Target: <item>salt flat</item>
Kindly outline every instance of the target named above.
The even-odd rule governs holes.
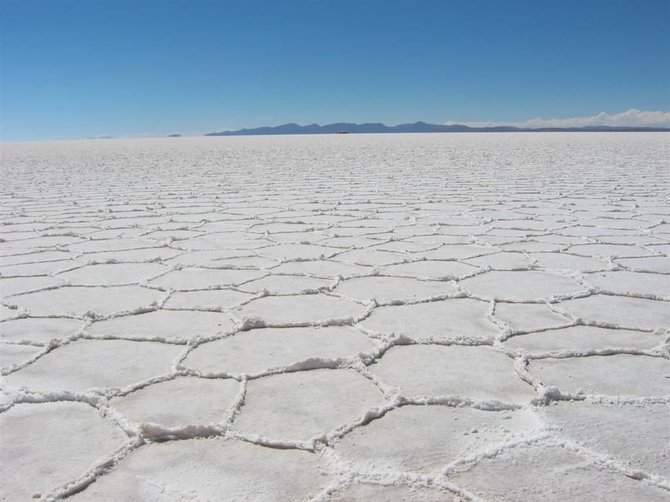
[[[150,501],[239,500],[391,501],[670,500],[670,138],[664,133],[522,133],[145,139],[3,144],[0,194],[0,500]]]

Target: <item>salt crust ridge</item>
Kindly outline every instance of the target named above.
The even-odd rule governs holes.
[[[337,443],[348,434],[406,406],[466,407],[491,412],[529,410],[569,401],[621,407],[670,404],[670,394],[645,396],[568,393],[554,382],[543,382],[532,373],[532,362],[619,354],[670,360],[668,294],[598,288],[587,279],[598,272],[637,271],[665,280],[669,273],[651,269],[668,256],[670,211],[667,207],[668,175],[649,167],[633,184],[621,162],[604,174],[601,165],[581,173],[587,180],[580,182],[545,169],[543,180],[501,167],[516,182],[506,186],[483,171],[484,166],[468,166],[492,184],[474,184],[455,171],[451,180],[438,175],[444,145],[428,141],[429,157],[419,169],[423,177],[379,171],[368,150],[367,139],[356,144],[358,158],[366,161],[359,171],[345,166],[345,172],[299,171],[286,166],[263,171],[269,180],[258,182],[234,163],[225,177],[210,161],[219,155],[215,142],[205,141],[205,151],[191,154],[200,172],[179,162],[166,168],[181,181],[172,185],[167,173],[135,183],[124,182],[119,174],[131,172],[123,164],[139,152],[158,163],[174,147],[163,143],[128,144],[126,152],[74,143],[70,148],[41,146],[38,155],[20,147],[6,148],[3,170],[11,174],[1,192],[0,280],[49,277],[60,282],[0,296],[0,343],[38,347],[41,352],[1,369],[0,413],[9,413],[15,405],[26,403],[77,402],[86,404],[117,425],[127,435],[127,443],[82,473],[39,495],[43,500],[57,500],[81,492],[97,479],[122,467],[125,458],[151,443],[216,437],[274,448],[303,450],[319,457],[332,478],[311,500],[325,501],[356,483],[438,488],[466,500],[481,500],[475,492],[449,481],[453,473],[510,451],[537,444],[568,449],[597,467],[670,492],[670,474],[632,469],[626,460],[592,450],[548,424],[529,436],[509,442],[502,440],[458,459],[446,459],[442,468],[429,474],[355,469],[338,454]],[[351,372],[378,388],[381,403],[331,429],[301,441],[242,432],[234,424],[244,410],[249,382],[282,374],[334,370]],[[389,350],[414,345],[485,347],[510,359],[510,375],[528,385],[536,397],[521,405],[500,399],[474,400],[465,395],[404,395],[374,372],[375,366]],[[376,347],[344,357],[313,357],[250,373],[205,372],[188,364],[188,355],[197,347],[258,328],[326,327],[346,325],[372,340]],[[51,391],[21,387],[21,371],[81,340],[128,340],[140,347],[149,342],[183,348],[175,359],[165,362],[165,372],[123,387]],[[236,381],[240,389],[219,421],[172,426],[128,420],[109,400],[185,376]],[[102,321],[164,311],[170,298],[180,291],[232,291],[249,295],[246,299],[215,308],[173,309],[177,311],[221,312],[234,326],[217,333],[163,337],[159,325],[152,336],[92,334],[88,330]],[[422,336],[367,329],[365,321],[381,309],[423,304],[431,308],[463,297],[486,305],[485,318],[497,335]],[[658,337],[658,345],[647,348],[617,346],[527,353],[522,347],[509,348],[505,340],[577,325],[650,333]],[[41,294],[71,287],[122,293],[127,286],[154,294],[156,300],[110,312],[83,311],[49,315],[39,314]],[[412,300],[366,301],[340,293],[348,279],[388,277],[443,283],[451,292]],[[533,282],[525,272],[572,281],[576,287],[531,298],[500,298],[493,284],[490,294],[468,290],[469,278],[486,277],[497,269]],[[656,307],[658,323],[654,325],[634,319],[619,323],[595,315],[577,315],[570,306],[591,298],[629,299],[642,309]],[[113,284],[81,285],[67,277],[97,264],[160,264],[165,270],[137,280]],[[68,335],[43,341],[31,338],[7,340],[3,332],[22,319],[71,319],[81,324]],[[524,330],[495,316],[499,304],[536,305],[565,320],[561,325]],[[244,316],[245,307],[267,298],[299,313],[301,297],[322,297],[324,313],[301,312],[303,320],[286,321]],[[284,275],[330,279],[328,285],[291,294],[250,293],[243,287],[251,281]],[[586,270],[541,267],[537,256],[589,258],[603,264]],[[641,154],[651,166],[655,162],[642,148],[661,148],[662,140],[626,138],[626,144],[615,148],[629,160]],[[184,271],[202,271],[203,283],[176,289],[160,285],[160,279]],[[476,266],[477,260],[510,255],[524,257],[528,267]],[[391,148],[396,169],[414,161],[403,148],[416,148],[415,139]],[[267,161],[274,158],[273,151],[257,140],[234,140]],[[328,316],[329,299],[353,306],[349,315]],[[211,257],[191,265],[183,263],[193,253],[211,252]],[[231,280],[207,278],[207,271],[231,271]],[[267,267],[244,266],[244,259],[266,258]],[[48,166],[66,162],[74,170],[61,179],[61,171]],[[484,150],[503,159],[510,155],[485,142]],[[445,273],[442,265],[452,263],[469,272]],[[24,298],[37,299],[37,313],[24,306]],[[393,275],[394,266],[423,265],[415,271],[406,268]],[[539,145],[530,140],[522,145],[540,155]],[[302,265],[321,267],[321,272],[299,272]],[[578,154],[587,155],[592,145],[585,139]],[[95,259],[98,252],[125,257]],[[358,272],[341,274],[343,264]],[[272,272],[294,266],[292,274]],[[111,178],[106,162],[119,171]],[[113,230],[112,236],[99,239],[99,233]],[[38,171],[48,183],[35,182]],[[317,146],[304,139],[306,151]],[[236,265],[216,262],[236,258]],[[438,259],[441,253],[460,257]]]

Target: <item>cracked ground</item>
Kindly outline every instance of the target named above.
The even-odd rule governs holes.
[[[3,144],[0,225],[0,500],[148,501],[293,500],[337,501],[540,500],[670,500],[670,147],[665,133],[393,135],[159,139]]]

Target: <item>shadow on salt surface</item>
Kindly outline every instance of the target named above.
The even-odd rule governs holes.
[[[332,327],[277,328],[252,329],[229,337],[199,345],[188,354],[182,364],[186,367],[194,369],[204,374],[222,374],[259,375],[273,369],[292,368],[306,362],[336,365],[362,354],[375,352],[380,348],[373,340],[351,327],[330,326]]]
[[[605,270],[611,267],[607,262],[601,259],[576,255],[572,255],[563,253],[534,253],[529,255],[536,265],[547,269],[577,271],[585,272]]]
[[[113,285],[136,284],[152,278],[170,270],[169,268],[164,265],[156,263],[120,263],[118,264],[110,264],[88,265],[66,272],[57,275],[57,277],[64,278],[72,285],[85,286],[100,286]]]
[[[471,245],[462,245],[458,246],[443,246],[434,250],[416,253],[416,256],[428,260],[461,260],[491,254],[495,252],[495,249],[487,246]]]
[[[361,483],[359,484],[353,484],[333,494],[325,500],[329,502],[381,501],[416,502],[444,502],[452,500],[456,502],[458,499],[446,489],[434,486],[425,487],[423,486],[416,487],[416,486],[409,487],[395,484],[379,485]]]
[[[244,250],[232,250],[215,249],[211,250],[204,250],[183,252],[176,256],[166,261],[171,264],[177,264],[186,266],[205,267],[216,267],[220,261],[230,258],[235,258],[247,256],[256,256],[252,251]]]
[[[393,303],[400,303],[431,299],[437,297],[443,297],[456,294],[458,291],[455,285],[439,281],[421,281],[416,279],[382,276],[355,278],[342,282],[334,289],[333,293],[349,297],[364,302],[375,300],[378,304]]]
[[[654,299],[661,299],[670,300],[670,275],[651,273],[644,273],[625,271],[613,271],[589,274],[585,276],[585,281],[595,286],[604,292],[615,294],[642,296]]]
[[[117,251],[106,251],[85,253],[81,258],[81,261],[87,261],[88,263],[101,264],[112,262],[116,263],[131,262],[141,262],[145,263],[152,262],[162,262],[180,254],[180,251],[166,247],[153,247],[149,248],[131,249]],[[171,263],[165,262],[166,266]]]
[[[85,334],[90,336],[165,341],[184,342],[197,337],[209,337],[231,331],[236,325],[227,314],[216,312],[205,312],[170,310],[157,310],[151,312],[114,318],[95,322],[85,329]]]
[[[634,258],[626,259],[622,258],[614,260],[619,264],[633,271],[642,272],[652,272],[670,274],[670,257],[664,256],[654,256],[652,257]]]
[[[0,370],[3,370],[30,360],[42,351],[42,347],[37,347],[30,345],[21,345],[6,343],[0,343]]]
[[[566,311],[585,320],[603,324],[608,326],[632,329],[653,330],[658,328],[670,326],[670,309],[667,302],[622,296],[604,295],[595,295],[584,298],[580,298],[561,302],[560,307]]]
[[[103,418],[97,410],[86,404],[74,402],[48,402],[36,404],[17,404],[0,414],[0,430],[3,438],[0,450],[0,478],[2,482],[2,499],[9,501],[29,500],[45,495],[54,488],[76,479],[97,461],[109,456],[128,442],[127,436],[108,418]]]
[[[113,397],[109,404],[134,423],[151,423],[167,428],[183,426],[195,426],[222,423],[227,412],[240,391],[240,383],[231,379],[206,379],[191,377],[182,377],[156,383],[122,396]]]
[[[140,238],[112,238],[110,239],[96,239],[85,241],[75,244],[69,245],[68,249],[75,252],[103,252],[129,250],[133,250],[143,248],[155,248],[157,244],[156,241]]]
[[[622,257],[642,257],[652,255],[649,251],[641,247],[633,245],[599,244],[578,244],[570,247],[570,252],[580,255],[589,256]]]
[[[514,336],[504,341],[504,346],[513,349],[522,349],[525,353],[535,354],[554,353],[568,355],[606,349],[650,349],[663,343],[663,337],[652,333],[619,329],[611,329],[594,326],[574,326],[563,328],[545,330],[529,334]]]
[[[284,275],[271,275],[249,282],[239,286],[239,290],[255,293],[267,292],[267,294],[282,295],[296,295],[304,293],[313,293],[322,290],[326,290],[333,284],[332,280],[321,279],[312,277]]]
[[[71,252],[62,250],[52,250],[34,251],[26,253],[14,255],[0,256],[0,266],[5,267],[11,265],[31,263],[57,261],[75,258],[77,255]],[[18,252],[22,250],[14,250]]]
[[[2,267],[2,275],[6,277],[37,276],[54,274],[74,268],[85,264],[85,262],[78,260],[59,260],[57,261],[52,261],[29,263],[19,264]]]
[[[357,249],[355,250],[341,252],[332,258],[333,260],[345,263],[369,266],[380,266],[403,262],[408,258],[405,255],[392,252],[380,251],[376,249]]]
[[[540,303],[527,304],[519,303],[496,303],[495,308],[494,317],[502,321],[515,333],[520,333],[543,329],[563,327],[571,325],[573,321],[567,316],[554,312],[548,305]]]
[[[456,396],[482,402],[491,402],[491,407],[496,408],[496,401],[503,406],[528,404],[537,396],[532,386],[521,380],[515,371],[514,360],[504,354],[486,346],[432,345],[411,345],[391,347],[378,362],[369,368],[372,373],[381,377],[384,383],[399,388],[402,395],[417,398],[432,396]]]
[[[420,279],[449,280],[455,279],[473,274],[478,272],[478,268],[474,266],[454,261],[438,261],[422,260],[409,263],[404,263],[381,267],[380,270],[381,274],[403,277],[411,277]]]
[[[360,472],[407,472],[427,474],[463,457],[467,457],[488,449],[493,445],[517,442],[537,436],[543,427],[542,420],[531,410],[482,411],[476,408],[443,406],[420,406],[408,405],[388,412],[381,418],[363,427],[355,429],[334,444],[334,452],[351,468]]]
[[[53,250],[49,248],[63,247],[80,243],[85,243],[84,239],[79,237],[63,236],[38,236],[31,238],[19,239],[11,241],[6,241],[7,237],[4,238],[6,243],[9,243],[13,249],[19,250],[32,249],[40,249]]]
[[[326,260],[313,260],[315,261],[293,262],[286,262],[272,269],[273,273],[282,274],[309,275],[321,278],[334,278],[341,277],[345,279],[353,277],[368,275],[373,271],[373,267],[338,262]]]
[[[255,296],[250,293],[246,293],[234,290],[221,289],[215,290],[204,290],[185,292],[175,292],[171,294],[164,306],[167,309],[202,310],[209,310],[216,311],[225,310],[250,299]]]
[[[241,319],[249,319],[261,322],[263,326],[286,327],[299,325],[320,324],[347,324],[360,317],[365,313],[366,307],[351,300],[322,294],[311,294],[307,295],[271,296],[256,299],[232,310],[234,316]]]
[[[37,277],[0,278],[0,298],[7,298],[10,303],[9,297],[15,294],[31,292],[31,291],[63,285],[64,280],[49,276],[40,276]]]
[[[536,271],[490,271],[470,278],[464,279],[460,283],[465,290],[478,297],[485,299],[493,299],[507,301],[529,301],[569,296],[585,291],[587,289],[573,279],[565,276],[552,273]]]
[[[579,442],[596,451],[610,455],[619,462],[633,470],[640,469],[648,473],[666,477],[670,476],[670,428],[666,425],[670,414],[670,403],[659,404],[647,403],[643,406],[630,406],[594,404],[587,402],[572,401],[559,403],[552,406],[539,408],[538,413],[547,426],[559,432],[566,437]]]
[[[369,317],[359,323],[360,327],[373,333],[389,335],[403,336],[416,341],[467,339],[482,343],[490,342],[499,332],[495,325],[486,318],[490,308],[488,302],[481,301],[464,298],[455,298],[447,300],[406,305],[380,307],[375,309]]]
[[[88,287],[66,286],[61,288],[19,295],[12,297],[12,302],[34,315],[43,316],[69,316],[82,317],[91,313],[96,316],[104,316],[156,306],[157,302],[165,296],[163,292],[137,286]]]
[[[540,379],[544,384],[557,386],[562,392],[575,396],[581,394],[619,396],[670,396],[670,384],[667,377],[670,372],[670,361],[662,357],[653,357],[641,355],[620,354],[615,355],[578,357],[557,359],[532,360],[527,368],[530,374]]]
[[[0,322],[8,320],[11,320],[22,317],[25,317],[25,312],[20,310],[15,304],[10,304],[10,306],[7,306],[0,304]]]
[[[368,410],[385,404],[384,395],[371,381],[351,370],[318,369],[310,371],[278,374],[249,381],[244,405],[233,425],[235,429],[251,435],[257,435],[277,441],[302,441],[307,442],[316,437],[323,437],[338,426],[346,425],[364,415]]]
[[[311,259],[326,258],[338,252],[339,250],[323,246],[308,244],[281,244],[262,248],[256,250],[260,255],[265,257],[283,261],[300,259],[302,260]]]
[[[276,266],[279,262],[276,260],[259,256],[242,256],[240,257],[234,257],[217,260],[213,263],[213,268],[231,268],[254,269],[261,269],[266,270]]]
[[[498,253],[484,255],[479,257],[464,259],[463,263],[469,264],[477,267],[486,268],[490,268],[494,270],[524,270],[529,268],[531,263],[526,254],[518,252],[496,252]]]
[[[43,345],[55,338],[62,338],[75,335],[83,326],[83,322],[79,320],[63,318],[21,318],[0,323],[0,340],[15,343],[22,343],[26,342]]]
[[[609,471],[596,461],[584,457],[560,445],[540,444],[521,446],[505,450],[488,458],[484,458],[470,466],[457,467],[449,478],[455,484],[484,499],[500,501],[541,500],[608,501],[614,500],[629,501],[635,500],[660,501],[667,500],[667,492],[626,476],[621,473]]]
[[[496,245],[497,243],[503,251],[512,252],[522,252],[526,253],[541,252],[560,252],[566,248],[566,245],[560,244],[529,240],[520,242],[508,242],[511,240],[516,240],[515,238],[490,236],[485,236],[480,238],[481,241]]]
[[[320,241],[320,244],[331,247],[334,247],[345,251],[351,248],[370,248],[374,246],[374,250],[385,251],[405,251],[407,248],[398,249],[387,244],[378,245],[386,240],[382,237],[373,238],[375,236],[354,236],[352,237],[327,237]]]
[[[328,480],[322,469],[322,463],[316,455],[298,450],[267,448],[243,441],[214,438],[210,439],[196,439],[147,444],[132,453],[109,473],[101,477],[84,491],[72,497],[73,502],[93,501],[98,502],[109,502],[123,500],[143,502],[154,502],[158,500],[220,500],[224,493],[226,500],[279,501],[305,500],[319,491]]]
[[[213,289],[223,287],[232,286],[263,277],[265,272],[254,270],[222,269],[212,269],[184,268],[184,269],[172,271],[152,281],[148,284],[165,289],[172,289],[180,291],[189,291],[207,289]]]
[[[5,377],[7,384],[15,388],[25,387],[37,392],[63,391],[82,392],[94,389],[110,389],[121,388],[168,372],[172,362],[183,350],[182,346],[160,343],[117,340],[78,340],[56,348],[28,366]]]

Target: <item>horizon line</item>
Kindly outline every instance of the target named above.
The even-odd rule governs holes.
[[[326,127],[338,124],[343,124],[359,126],[368,125],[380,125],[386,128],[423,124],[437,127],[444,126],[462,126],[475,130],[485,128],[512,128],[530,131],[546,129],[580,130],[592,128],[626,128],[653,129],[663,132],[670,129],[670,111],[654,110],[640,110],[633,107],[623,112],[615,113],[600,112],[594,115],[563,118],[552,118],[546,119],[539,117],[518,121],[449,120],[435,123],[427,122],[420,120],[412,122],[403,122],[390,126],[378,121],[352,122],[339,121],[335,122],[328,122],[321,126],[319,122],[310,122],[303,126],[296,122],[286,122],[272,126],[264,125],[252,127],[244,127],[235,129],[230,127],[211,127],[209,131],[193,131],[183,132],[176,128],[171,130],[158,132],[148,131],[137,133],[103,133],[89,134],[76,137],[60,137],[56,135],[40,138],[27,138],[5,139],[0,132],[0,143],[36,141],[58,141],[121,138],[125,139],[136,138],[156,138],[177,135],[187,137],[203,136],[212,134],[231,133],[242,131],[250,131],[266,128],[274,128],[291,125],[302,127],[316,126],[321,127]]]

